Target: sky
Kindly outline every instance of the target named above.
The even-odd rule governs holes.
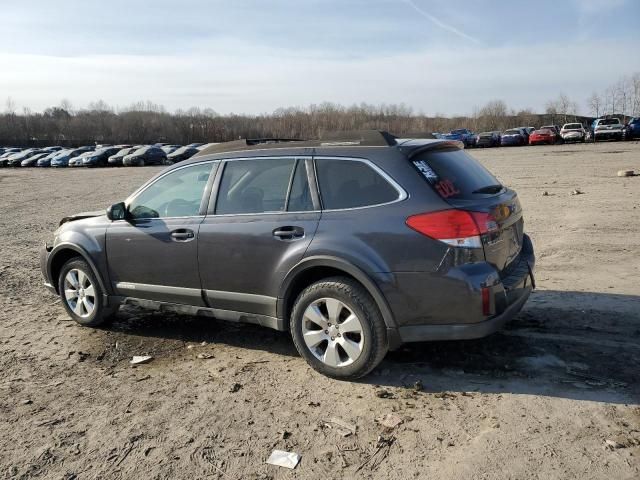
[[[77,109],[100,99],[117,108],[148,100],[165,106],[169,111],[197,106],[221,113],[269,113],[276,109],[331,102],[342,104],[404,104],[421,114],[463,115],[493,99],[502,99],[512,108],[543,111],[546,102],[564,92],[587,114],[586,100],[594,91],[601,92],[624,75],[640,72],[640,0],[455,0],[236,0],[232,1],[204,0],[0,0],[0,112],[5,108],[5,99],[11,97],[17,108],[39,111],[67,100]]]

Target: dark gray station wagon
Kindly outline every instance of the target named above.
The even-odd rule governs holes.
[[[531,241],[523,231],[522,208],[515,192],[502,184],[454,141],[398,139],[384,132],[361,132],[331,141],[233,142],[211,146],[191,159],[162,171],[121,203],[114,204],[105,211],[64,218],[52,241],[43,248],[41,264],[48,288],[58,294],[70,316],[82,325],[95,326],[107,320],[122,303],[255,324],[290,332],[300,354],[319,372],[337,378],[355,378],[370,372],[388,352],[405,342],[480,338],[495,331],[520,310],[534,287],[534,255]]]

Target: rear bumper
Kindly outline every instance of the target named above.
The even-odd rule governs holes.
[[[432,341],[459,340],[475,339],[487,336],[497,331],[503,327],[505,323],[518,314],[528,299],[530,294],[533,289],[532,285],[528,285],[524,289],[521,295],[500,314],[494,317],[479,323],[471,324],[429,325],[422,325],[399,327],[398,332],[402,343]]]
[[[525,233],[520,254],[504,271],[498,272],[494,266],[487,262],[474,262],[452,267],[445,272],[394,273],[394,285],[383,285],[382,289],[395,318],[399,343],[439,340],[453,340],[479,338],[493,333],[518,313],[526,302],[535,285],[534,275],[535,257],[532,242]]]

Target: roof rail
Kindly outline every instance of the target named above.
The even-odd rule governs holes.
[[[193,157],[197,157],[211,154],[215,154],[238,151],[277,148],[285,148],[287,143],[291,143],[293,147],[307,147],[311,148],[315,147],[348,146],[393,146],[397,144],[396,137],[386,131],[372,130],[365,130],[361,131],[329,132],[324,133],[319,140],[306,140],[282,138],[267,138],[243,139],[216,144],[202,150]]]

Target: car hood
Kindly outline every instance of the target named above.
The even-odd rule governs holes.
[[[60,226],[66,223],[73,221],[102,216],[106,214],[105,210],[98,211],[88,212],[83,212],[68,216],[62,218],[58,226]]]

